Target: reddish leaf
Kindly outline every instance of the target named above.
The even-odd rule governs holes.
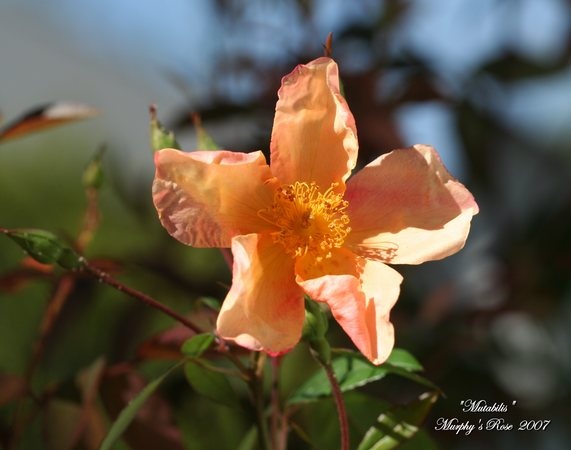
[[[196,334],[183,325],[176,325],[154,336],[141,344],[137,350],[137,358],[144,360],[152,359],[169,360],[179,360],[183,356],[180,350],[183,343]],[[217,313],[209,308],[200,308],[191,313],[188,318],[205,330],[212,330],[216,317]]]
[[[87,105],[70,102],[58,101],[39,106],[25,113],[21,116],[0,129],[0,141],[3,141],[27,135],[48,128],[79,120],[83,120],[98,115],[99,111]]]
[[[25,287],[28,283],[36,280],[40,278],[48,278],[51,274],[47,271],[42,271],[26,268],[17,268],[0,276],[0,292],[10,293],[14,293]],[[52,268],[52,266],[44,265],[46,267]]]
[[[182,354],[180,350],[181,344],[196,334],[183,325],[178,325],[161,333],[142,343],[137,350],[137,357],[143,359],[156,359],[177,360],[181,358]]]
[[[99,388],[105,367],[105,359],[99,358],[89,367],[79,373],[76,381],[82,393],[82,403],[81,418],[74,435],[76,442],[81,438],[86,448],[96,450],[101,442],[104,438],[107,430],[104,417],[104,413],[101,406],[97,401]]]
[[[0,374],[0,407],[5,405],[11,403],[16,400],[24,394],[26,390],[26,383],[24,378],[20,376],[16,375]]]

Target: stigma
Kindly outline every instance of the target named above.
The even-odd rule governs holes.
[[[323,193],[315,183],[296,182],[289,185],[283,185],[276,190],[273,202],[271,206],[258,211],[258,216],[276,227],[276,231],[272,232],[272,237],[275,242],[283,245],[285,251],[293,257],[303,256],[309,253],[319,257],[327,257],[332,249],[341,247],[350,231],[349,218],[345,211],[348,206],[348,202],[344,200],[341,194],[334,192],[339,183],[334,183]]]

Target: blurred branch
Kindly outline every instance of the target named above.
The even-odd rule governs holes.
[[[101,146],[87,165],[83,173],[83,177],[82,181],[84,186],[87,203],[84,215],[83,224],[76,240],[76,245],[80,252],[83,252],[92,240],[99,225],[101,214],[99,208],[99,190],[103,183],[103,178],[102,159],[105,151],[105,147]]]
[[[202,333],[203,331],[196,325],[189,320],[174,311],[151,297],[135,289],[129,287],[123,284],[104,271],[90,264],[83,258],[82,259],[83,264],[80,271],[87,274],[119,291],[124,293],[160,311],[174,319],[196,333]]]

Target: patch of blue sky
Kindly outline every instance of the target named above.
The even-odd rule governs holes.
[[[246,53],[261,63],[271,65],[283,60],[284,56],[293,56],[303,44],[305,39],[303,20],[294,4],[290,2],[284,1],[251,0],[242,2],[243,18],[234,24],[227,24],[230,28],[225,30],[224,51],[230,55],[234,53],[242,54]]]
[[[433,63],[436,71],[449,75],[461,76],[469,73],[484,61],[492,58],[503,49],[505,28],[511,25],[506,19],[507,6],[496,0],[416,0],[397,33],[396,47],[414,49]]]
[[[518,131],[544,148],[554,152],[568,152],[568,145],[561,146],[562,141],[570,142],[571,136],[569,125],[571,121],[571,67],[563,71],[541,80],[530,80],[522,81],[511,87],[505,97],[503,110],[505,114],[507,123],[518,130]]]
[[[376,0],[363,0],[357,1],[335,0],[319,0],[315,2],[314,22],[317,31],[325,36],[330,32],[334,32],[351,23],[374,23],[383,7],[383,3]],[[322,40],[325,38],[320,36]]]
[[[519,14],[515,21],[515,32],[510,37],[512,45],[522,53],[540,62],[547,62],[561,55],[568,43],[565,37],[571,30],[571,4],[565,0],[526,0],[521,3]]]
[[[58,42],[72,49],[79,61],[91,58],[97,59],[143,89],[168,92],[174,98],[182,93],[168,76],[174,74],[189,87],[194,101],[207,101],[211,91],[202,88],[221,78],[221,87],[231,100],[238,101],[252,98],[259,89],[255,77],[235,75],[224,81],[213,64],[221,56],[245,51],[264,64],[273,64],[291,55],[296,56],[310,44],[311,48],[307,53],[322,54],[321,44],[328,32],[337,32],[348,24],[376,20],[383,2],[375,1],[316,0],[311,23],[304,22],[291,1],[242,0],[246,23],[225,21],[218,15],[212,0],[173,0],[165,1],[104,0],[92,1],[62,0],[2,0],[1,8],[20,8],[59,34]],[[410,10],[397,28],[393,49],[413,49],[433,63],[435,69],[452,88],[485,61],[491,60],[509,46],[539,60],[557,56],[564,47],[571,16],[569,5],[563,0],[522,0],[515,2],[496,0],[416,0],[411,2]],[[570,90],[567,72],[548,81],[521,83],[511,90],[506,101],[501,104],[515,126],[529,126],[532,133],[565,126],[561,122],[569,117],[571,108],[561,92]],[[406,106],[398,114],[407,141],[432,143],[450,156],[444,157],[457,175],[462,171],[462,162],[454,149],[460,145],[452,134],[449,114],[442,105],[418,105]],[[356,70],[367,66],[365,52],[349,48],[345,70]]]
[[[208,80],[211,75],[206,61],[213,57],[220,45],[219,37],[222,33],[209,0],[170,0],[165,2],[153,1],[111,0],[86,1],[64,0],[52,0],[49,4],[31,0],[26,0],[26,4],[30,6],[65,37],[66,45],[74,47],[75,52],[94,58],[124,73],[135,74],[149,83],[168,81],[167,72],[188,75],[198,80]]]
[[[396,113],[396,118],[403,136],[405,145],[424,144],[431,145],[437,149],[445,165],[456,178],[463,179],[466,175],[466,163],[464,153],[460,151],[462,147],[459,137],[456,132],[454,116],[449,107],[439,102],[424,102],[407,104],[399,108]]]

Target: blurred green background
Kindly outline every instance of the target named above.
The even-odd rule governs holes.
[[[186,248],[170,238],[157,222],[150,195],[153,166],[148,140],[148,104],[156,102],[161,120],[175,132],[183,147],[191,150],[196,143],[190,113],[199,112],[206,129],[222,147],[239,151],[267,150],[279,80],[297,64],[319,57],[327,32],[334,32],[333,54],[339,64],[348,102],[355,116],[360,142],[360,166],[382,153],[418,142],[437,147],[449,169],[473,192],[481,208],[464,251],[443,261],[398,268],[405,276],[401,297],[393,311],[398,347],[406,348],[425,365],[425,375],[445,391],[424,425],[427,432],[442,449],[571,449],[571,150],[571,2],[564,0],[438,0],[382,1],[174,0],[167,2],[2,0],[0,7],[0,108],[5,122],[36,105],[53,100],[79,100],[103,111],[100,117],[0,144],[0,227],[33,227],[49,229],[73,240],[81,226],[86,202],[81,183],[83,169],[97,148],[105,144],[105,182],[101,192],[102,222],[86,256],[104,260],[125,282],[186,313],[204,298],[223,298],[231,277],[218,251]],[[39,387],[54,383],[74,385],[75,375],[103,355],[110,364],[133,359],[141,343],[173,323],[97,282],[78,280],[49,337],[35,381]],[[28,364],[46,300],[55,287],[48,277],[30,283],[13,278],[23,256],[20,249],[4,237],[0,241],[0,376],[22,374]],[[183,437],[170,435],[192,448],[232,449],[248,429],[249,419],[192,395],[182,378],[167,385],[164,393]],[[461,412],[460,400],[479,399],[512,405],[503,417],[514,425],[527,418],[552,420],[546,431],[474,432],[468,436],[434,430],[438,417],[474,418]],[[330,448],[323,426],[337,426],[327,401],[298,419],[320,448]],[[284,391],[290,390],[316,369],[299,348],[284,365]],[[401,403],[414,396],[417,388],[393,379],[372,386],[369,394]],[[34,421],[22,441],[22,448],[36,448],[52,419],[61,415],[49,413]],[[376,417],[374,405],[353,394],[354,422]],[[14,407],[1,405],[2,433],[7,433]],[[154,374],[164,363],[143,363],[138,373]],[[333,325],[330,338],[338,345],[350,345]],[[67,401],[78,396],[70,386]]]

